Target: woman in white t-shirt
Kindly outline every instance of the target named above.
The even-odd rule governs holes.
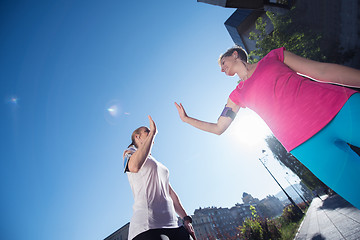
[[[136,240],[146,239],[149,240],[161,240],[165,239],[176,240],[189,240],[191,235],[193,239],[196,239],[192,224],[192,218],[188,216],[175,192],[172,188],[169,182],[169,170],[151,155],[151,150],[157,131],[155,123],[149,115],[150,129],[144,126],[140,127],[134,131],[131,137],[132,142],[124,152],[123,156],[124,160],[124,170],[127,174],[134,198],[133,213],[130,223],[129,234],[128,238]],[[183,226],[179,226],[176,213],[183,219]]]

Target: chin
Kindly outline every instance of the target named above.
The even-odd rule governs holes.
[[[227,76],[233,77],[235,74],[230,73],[226,73]]]

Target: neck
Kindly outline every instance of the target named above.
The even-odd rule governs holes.
[[[252,64],[246,63],[244,63],[246,69],[246,73],[242,75],[237,74],[241,79],[242,80],[244,81],[251,77],[255,70],[257,65],[257,63]]]

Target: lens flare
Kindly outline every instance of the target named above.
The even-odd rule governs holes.
[[[118,107],[117,105],[113,105],[111,106],[107,109],[107,110],[110,115],[114,117],[116,117],[118,113]]]
[[[119,101],[115,99],[108,102],[105,107],[105,119],[109,124],[114,125],[119,124],[122,119],[124,119],[121,117],[126,116],[131,114],[128,112],[122,112],[122,107]]]
[[[18,99],[15,97],[11,97],[10,102],[14,104],[17,104]]]
[[[11,96],[6,98],[6,102],[13,105],[17,105],[18,103],[19,98],[16,96]]]

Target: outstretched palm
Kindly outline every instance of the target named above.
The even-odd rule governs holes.
[[[155,136],[157,133],[157,128],[155,123],[151,117],[150,115],[148,116],[149,120],[150,132],[153,132]]]
[[[186,113],[184,108],[181,103],[179,104],[177,104],[176,102],[174,103],[179,113],[179,115],[182,121],[184,121],[186,120],[184,119],[188,117]]]

